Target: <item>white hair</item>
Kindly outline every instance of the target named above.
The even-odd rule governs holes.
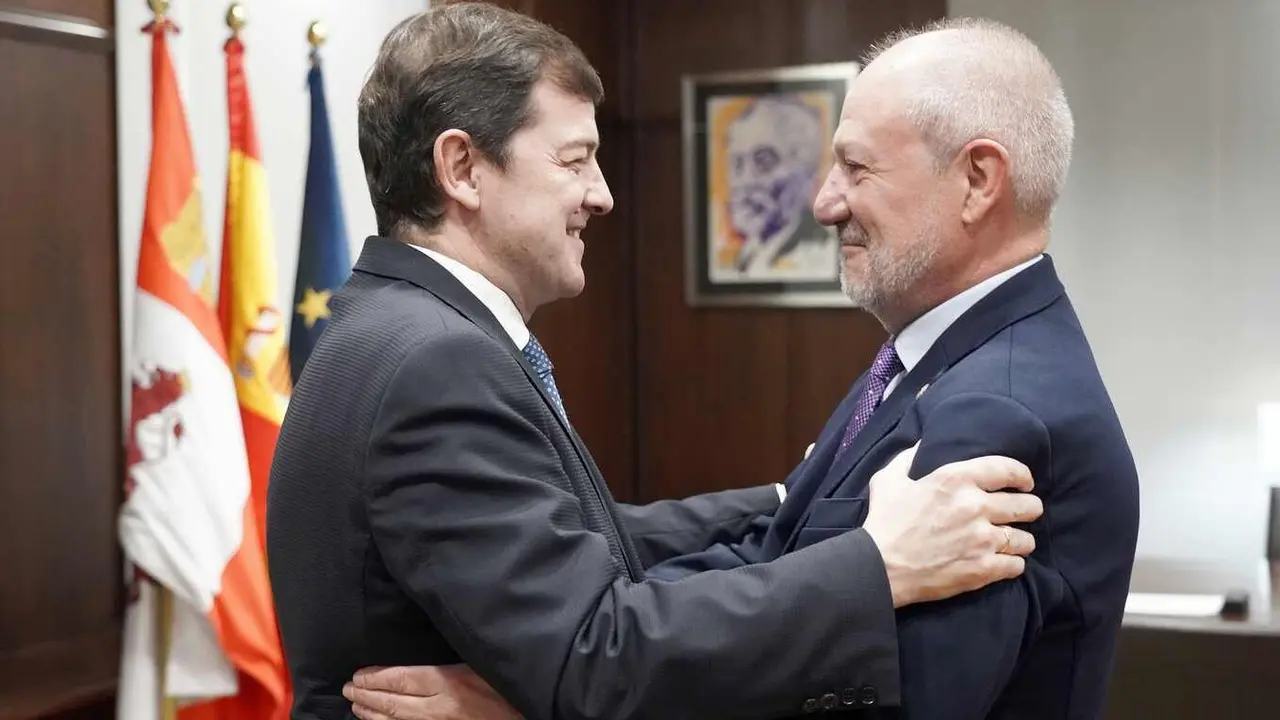
[[[984,19],[946,18],[920,29],[899,31],[875,45],[865,59],[866,65],[894,45],[923,34],[936,33],[944,48],[907,97],[907,116],[935,153],[940,169],[947,167],[965,145],[975,139],[988,139],[1003,145],[1009,156],[1009,181],[1017,210],[1030,217],[1047,221],[1065,183],[1072,152],[1074,121],[1059,77],[1038,47],[1022,33],[996,22]]]

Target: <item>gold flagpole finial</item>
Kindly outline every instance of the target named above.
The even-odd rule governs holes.
[[[149,7],[157,19],[163,19],[169,8],[170,4],[170,0],[147,0]]]
[[[238,2],[234,2],[229,7],[226,14],[226,24],[231,30],[233,35],[238,35],[247,23],[247,13],[242,4]]]
[[[308,41],[312,48],[317,50],[327,41],[327,28],[322,21],[312,21],[309,26],[307,35]]]

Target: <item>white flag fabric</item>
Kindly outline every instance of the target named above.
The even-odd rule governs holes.
[[[255,510],[250,500],[250,477],[236,390],[213,303],[213,267],[203,233],[199,187],[185,117],[165,42],[170,23],[162,19],[146,28],[153,38],[153,146],[138,264],[132,345],[128,360],[130,391],[126,439],[126,497],[118,518],[118,535],[129,570],[130,598],[126,613],[117,716],[127,720],[161,720],[166,698],[179,705],[178,720],[278,720],[287,717],[289,695]]]

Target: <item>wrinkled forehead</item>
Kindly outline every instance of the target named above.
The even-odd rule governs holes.
[[[833,141],[833,147],[838,151],[853,149],[881,149],[909,142],[916,139],[916,134],[909,121],[906,111],[906,98],[900,87],[877,76],[864,77],[860,75],[853,80],[844,101]]]

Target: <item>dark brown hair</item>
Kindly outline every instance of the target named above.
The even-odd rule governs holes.
[[[535,83],[546,78],[565,91],[598,105],[604,97],[600,77],[577,46],[561,33],[530,17],[482,2],[444,3],[399,23],[385,38],[360,95],[358,109],[359,145],[379,233],[388,236],[400,223],[410,223],[431,231],[439,224],[444,212],[444,197],[433,166],[433,145],[440,134],[454,128],[468,132],[476,148],[490,161],[505,169],[510,136],[533,120],[530,98]]]

